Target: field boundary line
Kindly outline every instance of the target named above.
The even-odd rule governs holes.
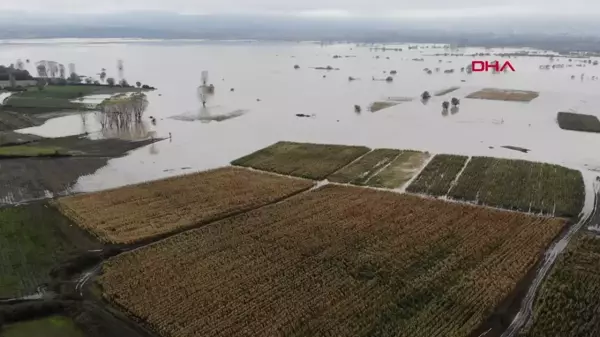
[[[448,197],[448,196],[452,190],[457,184],[460,178],[464,171],[467,167],[473,157],[471,156],[469,156],[461,169],[457,174],[454,180],[451,182],[450,187],[447,192],[445,196]]]
[[[332,172],[328,174],[327,175],[325,178],[326,179],[330,176],[335,174],[339,172],[353,164],[357,162],[368,154],[376,150],[374,149],[369,148],[370,150],[364,154],[356,158],[349,163]]]
[[[422,153],[430,155],[419,170],[415,172],[415,174],[402,186],[394,190],[399,192],[402,193],[417,195],[406,191],[406,188],[411,185],[429,164],[437,154],[433,154],[433,153],[426,151],[428,152],[422,152]]]
[[[379,174],[385,169],[388,167],[401,155],[407,151],[402,150],[401,149],[399,154],[394,157],[391,161],[375,172],[369,176],[369,178],[364,182],[365,186],[371,179]]]
[[[254,211],[283,202],[300,195],[308,192],[315,187],[316,182],[312,181],[314,183],[307,187],[278,198],[266,204],[241,209],[231,213],[208,219],[186,227],[180,228],[170,232],[147,238],[146,239],[123,245],[131,247],[129,249],[125,248],[125,250],[115,256],[159,243],[161,241],[169,238],[189,231],[198,229],[212,224],[221,221],[247,213]],[[110,242],[104,244],[115,244]]]

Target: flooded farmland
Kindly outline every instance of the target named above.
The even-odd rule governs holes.
[[[110,160],[107,165],[94,173],[80,178],[74,189],[78,191],[93,191],[227,165],[231,160],[281,140],[420,150],[429,152],[516,158],[554,163],[583,170],[600,170],[600,159],[594,153],[600,142],[599,134],[561,130],[556,123],[556,114],[560,111],[599,115],[600,98],[594,96],[600,85],[592,76],[600,76],[600,66],[577,67],[578,59],[533,57],[512,57],[510,61],[516,71],[505,73],[468,73],[459,71],[476,59],[471,56],[428,56],[449,51],[428,48],[408,50],[407,45],[397,45],[404,51],[382,51],[352,44],[321,45],[312,43],[88,40],[49,40],[42,43],[34,41],[14,41],[0,45],[0,62],[7,65],[17,58],[34,60],[46,59],[75,64],[79,73],[95,77],[105,67],[109,77],[117,77],[117,59],[123,59],[125,79],[155,86],[158,90],[148,93],[149,106],[144,116],[148,130],[157,136],[171,139],[140,148],[123,157]],[[104,137],[93,113],[57,117],[40,126],[19,131],[49,137],[56,137],[86,133],[93,137]],[[464,98],[470,94],[485,88],[496,88],[537,91],[540,95],[528,103]],[[207,70],[216,91],[203,109],[197,91],[203,70]],[[372,113],[367,109],[373,102],[384,101],[390,97],[416,98]],[[423,91],[436,93],[453,87],[460,87],[444,95],[431,97],[425,105],[419,98]],[[460,99],[459,109],[443,110],[441,104],[453,97]],[[459,53],[494,52],[510,53],[515,49],[489,50],[466,48]],[[545,69],[541,65],[566,64],[563,68]],[[493,60],[502,58],[477,56],[476,60]],[[311,68],[328,66],[338,70],[317,70]],[[388,76],[392,76],[393,81],[372,81]],[[428,74],[424,68],[441,69]],[[151,115],[156,119],[155,125],[149,123]],[[299,118],[296,114],[307,115],[312,118]],[[510,148],[523,148],[529,151],[516,151]],[[355,110],[355,105],[362,107],[361,113]],[[337,55],[355,56],[333,58]]]

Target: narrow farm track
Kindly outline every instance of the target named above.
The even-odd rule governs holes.
[[[579,222],[574,225],[557,241],[548,249],[544,257],[543,263],[539,269],[530,287],[522,301],[520,309],[507,329],[500,337],[517,337],[522,329],[531,323],[533,311],[533,306],[537,292],[557,258],[567,246],[571,240],[580,229],[590,224],[596,224],[600,222],[600,184],[595,180],[590,182],[593,191],[589,197],[593,199],[591,201],[593,206],[589,213],[584,213]]]

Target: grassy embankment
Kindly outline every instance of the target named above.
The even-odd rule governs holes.
[[[31,204],[23,206],[0,209],[0,297],[8,298],[26,295],[35,292],[38,286],[50,281],[50,271],[59,264],[67,259],[77,252],[76,246],[69,242],[61,228],[68,228],[70,222],[59,212],[44,204]]]
[[[69,318],[61,316],[52,316],[41,319],[16,323],[5,327],[2,332],[2,336],[7,337],[82,337],[84,336],[83,332],[79,330],[73,321]]]

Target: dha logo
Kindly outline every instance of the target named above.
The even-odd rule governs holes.
[[[515,70],[510,61],[506,61],[500,66],[500,61],[494,61],[490,62],[486,61],[472,61],[471,67],[473,72],[488,72],[490,68],[496,72],[500,72],[509,69],[514,72]]]

